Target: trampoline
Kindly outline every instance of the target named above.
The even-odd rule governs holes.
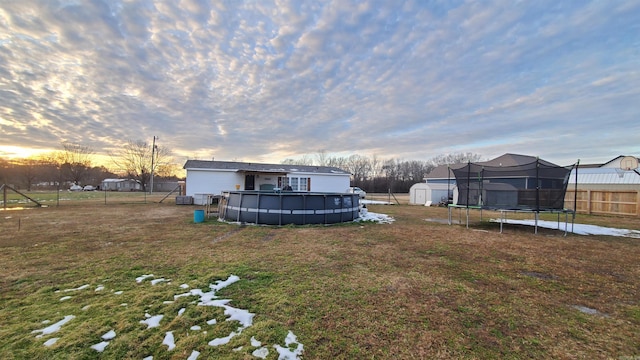
[[[469,221],[469,210],[480,210],[482,220],[482,210],[500,211],[500,232],[502,232],[503,223],[508,213],[522,212],[533,213],[535,217],[535,234],[539,230],[537,225],[540,213],[558,213],[558,229],[560,229],[560,215],[565,213],[565,236],[568,230],[568,215],[572,214],[572,225],[575,218],[575,209],[564,209],[564,200],[569,181],[569,177],[573,169],[577,169],[578,162],[569,166],[559,166],[536,158],[534,162],[512,166],[491,166],[486,164],[469,162],[465,165],[449,169],[454,173],[457,190],[457,196],[452,204],[448,204],[449,216],[449,224],[452,225],[452,210],[457,208],[467,210],[466,223],[468,228]]]

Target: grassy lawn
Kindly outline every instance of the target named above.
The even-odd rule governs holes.
[[[537,236],[530,227],[505,225],[505,232],[498,234],[498,224],[478,223],[478,214],[472,213],[472,228],[424,220],[448,218],[446,209],[403,205],[369,205],[369,211],[388,214],[397,220],[391,224],[347,224],[334,226],[272,227],[230,225],[212,220],[193,224],[194,207],[152,202],[106,203],[99,197],[91,201],[70,201],[61,206],[0,212],[0,304],[0,354],[3,359],[77,359],[100,358],[137,359],[185,359],[198,350],[201,359],[253,359],[252,337],[269,349],[268,359],[279,358],[274,345],[286,346],[285,339],[290,330],[304,346],[304,359],[418,359],[441,358],[495,359],[552,358],[556,359],[631,358],[640,355],[640,239],[603,236],[580,236],[542,229]],[[221,346],[211,346],[207,343],[237,330],[238,322],[226,320],[223,307],[199,306],[195,296],[173,297],[193,289],[211,290],[209,286],[234,274],[241,279],[215,293],[222,299],[231,299],[229,305],[254,313],[253,324]],[[640,230],[639,219],[578,216],[577,222]],[[55,332],[38,337],[38,331],[71,315],[75,317]],[[101,354],[92,348],[111,329],[117,334]],[[147,328],[145,315],[164,315],[158,327]],[[175,337],[175,350],[162,343],[169,331]],[[152,273],[154,277],[137,283],[135,278]],[[42,345],[51,338],[60,338],[51,346]],[[166,279],[152,286],[151,279]]]

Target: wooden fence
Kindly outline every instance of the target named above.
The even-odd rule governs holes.
[[[640,191],[634,190],[615,191],[607,190],[582,190],[578,189],[575,197],[577,204],[576,210],[578,213],[608,215],[636,216],[640,216]],[[565,198],[564,207],[570,209],[574,209],[574,195],[575,191],[567,189]]]

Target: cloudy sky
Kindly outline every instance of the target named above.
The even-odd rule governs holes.
[[[200,159],[276,162],[322,151],[335,156],[361,155],[424,161],[439,154],[470,152],[490,158],[509,152],[537,156],[559,164],[603,162],[622,154],[640,156],[640,1],[485,0],[481,1],[432,0],[399,1],[299,0],[211,1],[83,0],[0,0],[0,157],[24,152],[20,149],[47,150],[58,148],[62,141],[88,145],[104,155],[129,140],[159,138],[158,143],[173,150],[177,160]]]

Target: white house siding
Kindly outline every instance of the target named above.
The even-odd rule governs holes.
[[[187,160],[184,167],[187,173],[186,184],[186,195],[194,198],[194,204],[205,204],[208,195],[220,195],[227,191],[244,190],[270,190],[276,187],[284,188],[288,184],[296,191],[346,193],[350,183],[350,173],[334,167],[310,166],[296,166],[277,164],[268,164],[216,161]],[[246,180],[248,176],[254,176],[253,187],[247,188]]]
[[[244,173],[241,173],[234,171],[214,170],[204,169],[187,169],[186,186],[186,196],[196,196],[196,194],[208,194],[219,195],[224,191],[236,190],[236,185],[244,186]]]
[[[201,194],[208,194],[219,195],[223,192],[236,190],[236,185],[240,185],[240,190],[244,190],[245,186],[245,172],[238,172],[234,170],[204,169],[187,169],[186,186],[186,195],[196,198]],[[287,177],[310,178],[310,192],[346,192],[350,185],[350,178],[348,174],[324,174],[300,172],[286,174]],[[277,180],[279,176],[286,176],[283,174],[266,174],[262,173],[257,176],[255,180],[255,189],[258,190],[262,184],[270,184],[277,185]]]
[[[310,192],[346,192],[350,185],[350,176],[342,174],[338,175],[329,174],[307,173],[302,172],[298,173],[291,173],[286,176],[291,177],[307,177],[311,179],[311,185]]]

